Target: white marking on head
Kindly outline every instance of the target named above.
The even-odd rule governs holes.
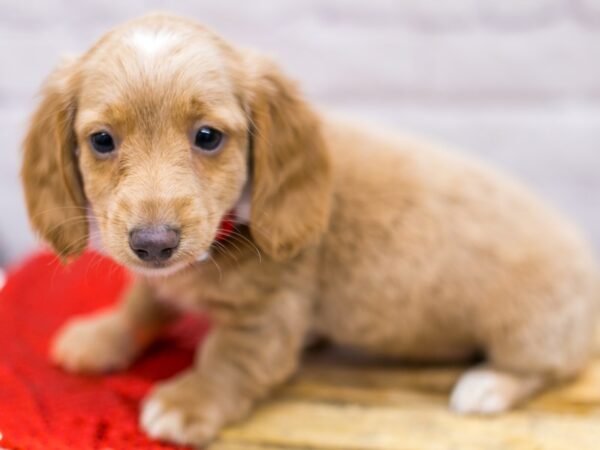
[[[157,54],[165,51],[172,47],[181,40],[181,36],[174,32],[169,30],[159,29],[155,30],[142,28],[135,29],[129,37],[129,41],[135,48],[149,56],[154,56]]]

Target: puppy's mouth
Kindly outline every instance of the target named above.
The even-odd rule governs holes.
[[[196,258],[191,254],[185,254],[175,251],[172,256],[165,260],[155,259],[143,260],[135,255],[130,254],[127,260],[126,264],[129,269],[141,275],[150,276],[168,276],[180,271],[192,265],[197,262],[204,261],[210,257],[210,250],[202,251]]]

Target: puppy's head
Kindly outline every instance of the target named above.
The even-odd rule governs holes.
[[[49,76],[24,143],[22,175],[30,218],[34,228],[63,258],[78,254],[88,245],[90,210],[98,225],[102,245],[114,258],[130,268],[147,273],[165,273],[192,262],[207,251],[218,233],[221,220],[237,203],[246,184],[252,186],[250,227],[254,240],[264,252],[276,259],[290,257],[317,240],[327,224],[330,192],[330,173],[327,153],[316,116],[300,98],[296,89],[273,65],[257,55],[235,49],[204,28],[182,19],[153,15],[129,23],[109,33],[84,55],[64,63]]]

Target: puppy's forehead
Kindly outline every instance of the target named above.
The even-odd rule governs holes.
[[[227,49],[223,48],[222,43],[209,33],[194,29],[182,29],[144,25],[139,25],[122,31],[100,42],[90,54],[83,81],[82,95],[85,106],[93,108],[96,103],[98,107],[118,104],[143,105],[156,108],[167,106],[168,102],[184,98],[197,100],[205,104],[218,104],[222,106],[235,103],[235,89],[227,65]]]

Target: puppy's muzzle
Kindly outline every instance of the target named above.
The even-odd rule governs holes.
[[[160,263],[167,261],[178,247],[180,240],[180,231],[171,227],[165,226],[138,228],[132,230],[129,235],[129,244],[131,249],[142,261]]]

